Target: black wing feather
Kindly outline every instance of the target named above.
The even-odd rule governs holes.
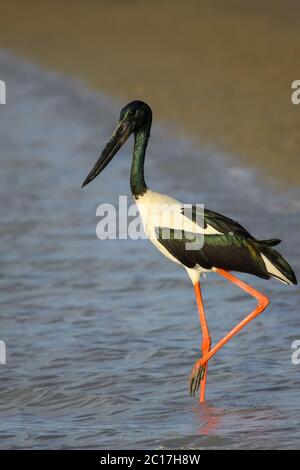
[[[201,249],[197,250],[188,250],[185,245],[192,242],[201,243],[202,239],[202,235],[183,231],[178,235],[179,231],[170,229],[169,230],[170,235],[166,240],[162,235],[164,229],[157,227],[156,232],[157,239],[167,250],[173,256],[186,267],[192,268],[198,265],[205,269],[218,268],[233,271],[245,272],[263,278],[268,279],[269,275],[266,270],[258,245],[251,240],[237,234],[215,235],[204,235],[204,243]]]
[[[254,238],[245,228],[236,221],[219,213],[206,209],[204,209],[204,215],[201,210],[197,208],[197,205],[193,205],[190,207],[187,206],[182,208],[182,214],[192,220],[196,222],[198,220],[202,221],[201,216],[204,220],[204,228],[206,229],[208,225],[212,227],[219,232],[224,234],[232,232],[233,233],[237,233],[243,235],[252,239]]]

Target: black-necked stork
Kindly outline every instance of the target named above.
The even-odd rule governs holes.
[[[198,224],[192,214],[186,214],[182,203],[165,195],[150,190],[146,185],[144,177],[144,159],[152,122],[152,110],[146,103],[139,101],[132,101],[121,110],[119,122],[100,157],[83,183],[82,187],[91,182],[107,165],[132,133],[134,134],[134,147],[130,179],[131,190],[139,211],[147,237],[166,257],[186,268],[194,287],[202,332],[202,358],[197,361],[193,369],[190,380],[190,392],[192,396],[200,389],[200,402],[204,402],[207,373],[207,363],[216,353],[223,346],[248,323],[265,310],[269,303],[269,298],[233,275],[231,271],[248,273],[264,279],[274,278],[286,284],[298,284],[295,275],[291,267],[273,247],[281,242],[277,239],[258,240],[237,222],[216,212],[204,209],[202,224]],[[204,310],[200,287],[200,274],[212,270],[227,279],[258,300],[258,306],[212,348],[210,335]],[[191,239],[190,234],[202,237],[202,246],[198,249],[187,249],[187,244]],[[179,221],[184,230],[181,237],[174,236]],[[169,237],[163,236],[162,231],[166,227],[169,231]]]

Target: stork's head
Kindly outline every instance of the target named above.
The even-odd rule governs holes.
[[[145,103],[141,101],[133,101],[128,104],[121,110],[118,124],[114,130],[110,139],[106,145],[101,155],[92,169],[84,181],[82,187],[86,186],[89,183],[105,168],[132,133],[136,133],[149,121],[151,125],[152,117],[152,112],[150,107]]]

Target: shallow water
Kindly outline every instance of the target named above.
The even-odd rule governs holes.
[[[199,358],[200,332],[192,287],[184,271],[161,256],[148,241],[116,240],[99,241],[95,234],[97,205],[104,202],[118,203],[118,194],[129,194],[130,142],[102,176],[82,191],[80,186],[110,134],[119,112],[119,105],[106,97],[89,92],[80,84],[41,70],[0,53],[1,79],[7,80],[8,104],[0,107],[1,175],[0,189],[1,223],[1,338],[7,345],[7,365],[0,365],[0,448],[278,448],[296,448],[300,442],[300,366],[291,363],[292,341],[300,339],[299,288],[285,286],[275,281],[266,281],[243,276],[271,297],[271,307],[211,360],[208,377],[207,404],[201,406],[188,396],[188,378],[195,360]],[[300,261],[298,252],[300,192],[279,193],[264,186],[257,176],[238,167],[229,159],[197,148],[188,140],[170,138],[167,129],[153,128],[146,170],[148,184],[155,189],[187,202],[207,203],[208,207],[235,218],[260,238],[279,237],[285,241],[281,249],[299,274]],[[234,287],[211,273],[202,284],[207,314],[214,342],[249,312],[254,302]]]

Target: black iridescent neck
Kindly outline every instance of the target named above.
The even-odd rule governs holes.
[[[137,199],[146,192],[148,188],[145,183],[144,174],[144,168],[145,154],[148,141],[150,135],[151,123],[151,117],[145,123],[135,134],[133,157],[131,169],[130,182],[131,189],[133,196]]]

